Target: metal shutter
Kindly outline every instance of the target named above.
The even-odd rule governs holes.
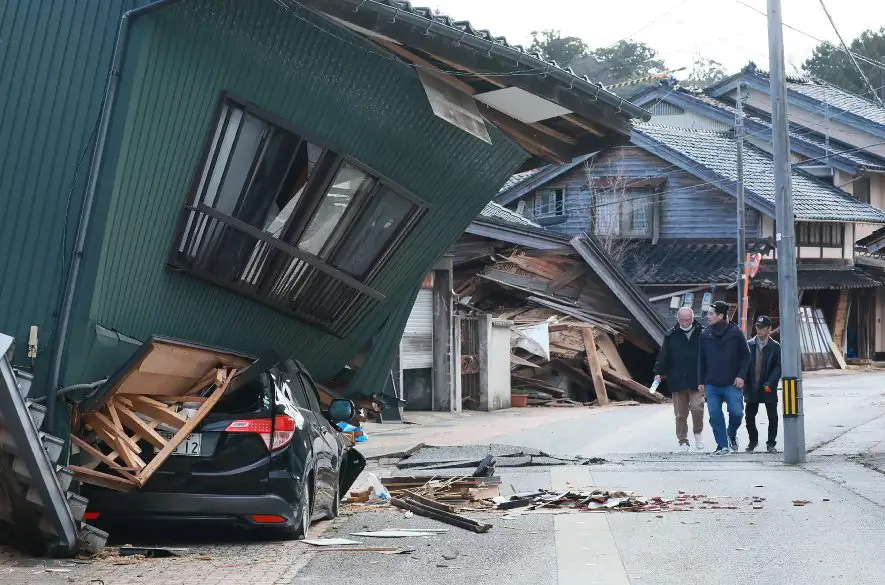
[[[419,292],[405,328],[401,344],[401,369],[408,369],[431,368],[432,364],[433,304],[433,290],[422,289]]]

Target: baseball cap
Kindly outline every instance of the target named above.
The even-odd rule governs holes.
[[[756,320],[756,326],[761,327],[771,327],[772,323],[771,319],[767,316],[759,316]]]
[[[712,310],[716,313],[727,317],[729,312],[730,307],[728,303],[724,301],[715,301],[711,306]]]

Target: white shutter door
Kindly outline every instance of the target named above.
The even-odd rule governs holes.
[[[432,290],[423,289],[419,292],[404,331],[401,346],[401,365],[402,369],[432,368],[433,301]]]

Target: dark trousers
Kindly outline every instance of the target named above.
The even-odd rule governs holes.
[[[768,435],[767,446],[771,447],[776,445],[778,426],[778,405],[775,401],[768,403],[763,403],[767,412],[768,420]],[[760,403],[754,402],[748,402],[745,409],[746,425],[748,432],[750,444],[754,445],[758,444],[758,430],[756,426],[755,418],[759,409]]]

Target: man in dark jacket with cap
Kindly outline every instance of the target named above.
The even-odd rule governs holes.
[[[749,351],[746,338],[740,328],[728,321],[729,305],[723,301],[713,302],[709,326],[701,333],[699,353],[699,389],[705,391],[710,423],[717,443],[717,448],[713,455],[726,455],[738,449],[736,434],[743,418],[743,402],[742,391],[749,362]],[[723,402],[726,404],[729,417],[727,430],[722,409]]]
[[[676,432],[680,450],[687,453],[691,447],[688,438],[688,417],[690,412],[692,418],[695,446],[699,451],[704,449],[702,439],[704,408],[704,397],[702,392],[698,390],[698,356],[701,325],[695,321],[693,310],[686,306],[677,311],[677,325],[666,334],[654,368],[655,381],[660,382],[662,377],[666,377],[673,403],[676,422]]]
[[[779,343],[770,338],[772,321],[768,316],[760,316],[755,323],[757,335],[748,342],[750,358],[744,394],[746,405],[746,424],[749,437],[749,443],[745,451],[753,452],[758,444],[758,431],[754,420],[762,403],[767,411],[768,423],[767,452],[775,454],[778,427],[777,394],[778,383],[781,376],[781,349]]]

